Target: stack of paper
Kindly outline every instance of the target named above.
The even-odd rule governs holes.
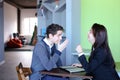
[[[59,68],[61,68],[71,73],[76,72],[86,71],[82,68],[73,66],[62,66]]]

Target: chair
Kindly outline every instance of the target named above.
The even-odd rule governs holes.
[[[23,67],[22,63],[20,62],[18,66],[16,66],[17,76],[18,74],[18,80],[27,80],[27,78],[32,72],[30,68],[28,67]]]

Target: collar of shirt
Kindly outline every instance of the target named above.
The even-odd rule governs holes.
[[[51,48],[53,47],[53,44],[51,45],[46,37],[43,39],[46,44]]]

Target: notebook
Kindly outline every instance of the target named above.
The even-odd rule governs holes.
[[[60,66],[60,68],[65,70],[71,73],[77,72],[86,71],[82,68],[73,66]]]

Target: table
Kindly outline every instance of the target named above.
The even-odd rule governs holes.
[[[70,73],[67,71],[60,68],[55,68],[50,71],[46,71],[46,70],[41,71],[41,74],[53,75],[54,76],[69,77],[77,77],[83,79],[88,79],[92,80],[92,76],[86,76],[86,74],[85,76],[86,72],[80,72]]]

